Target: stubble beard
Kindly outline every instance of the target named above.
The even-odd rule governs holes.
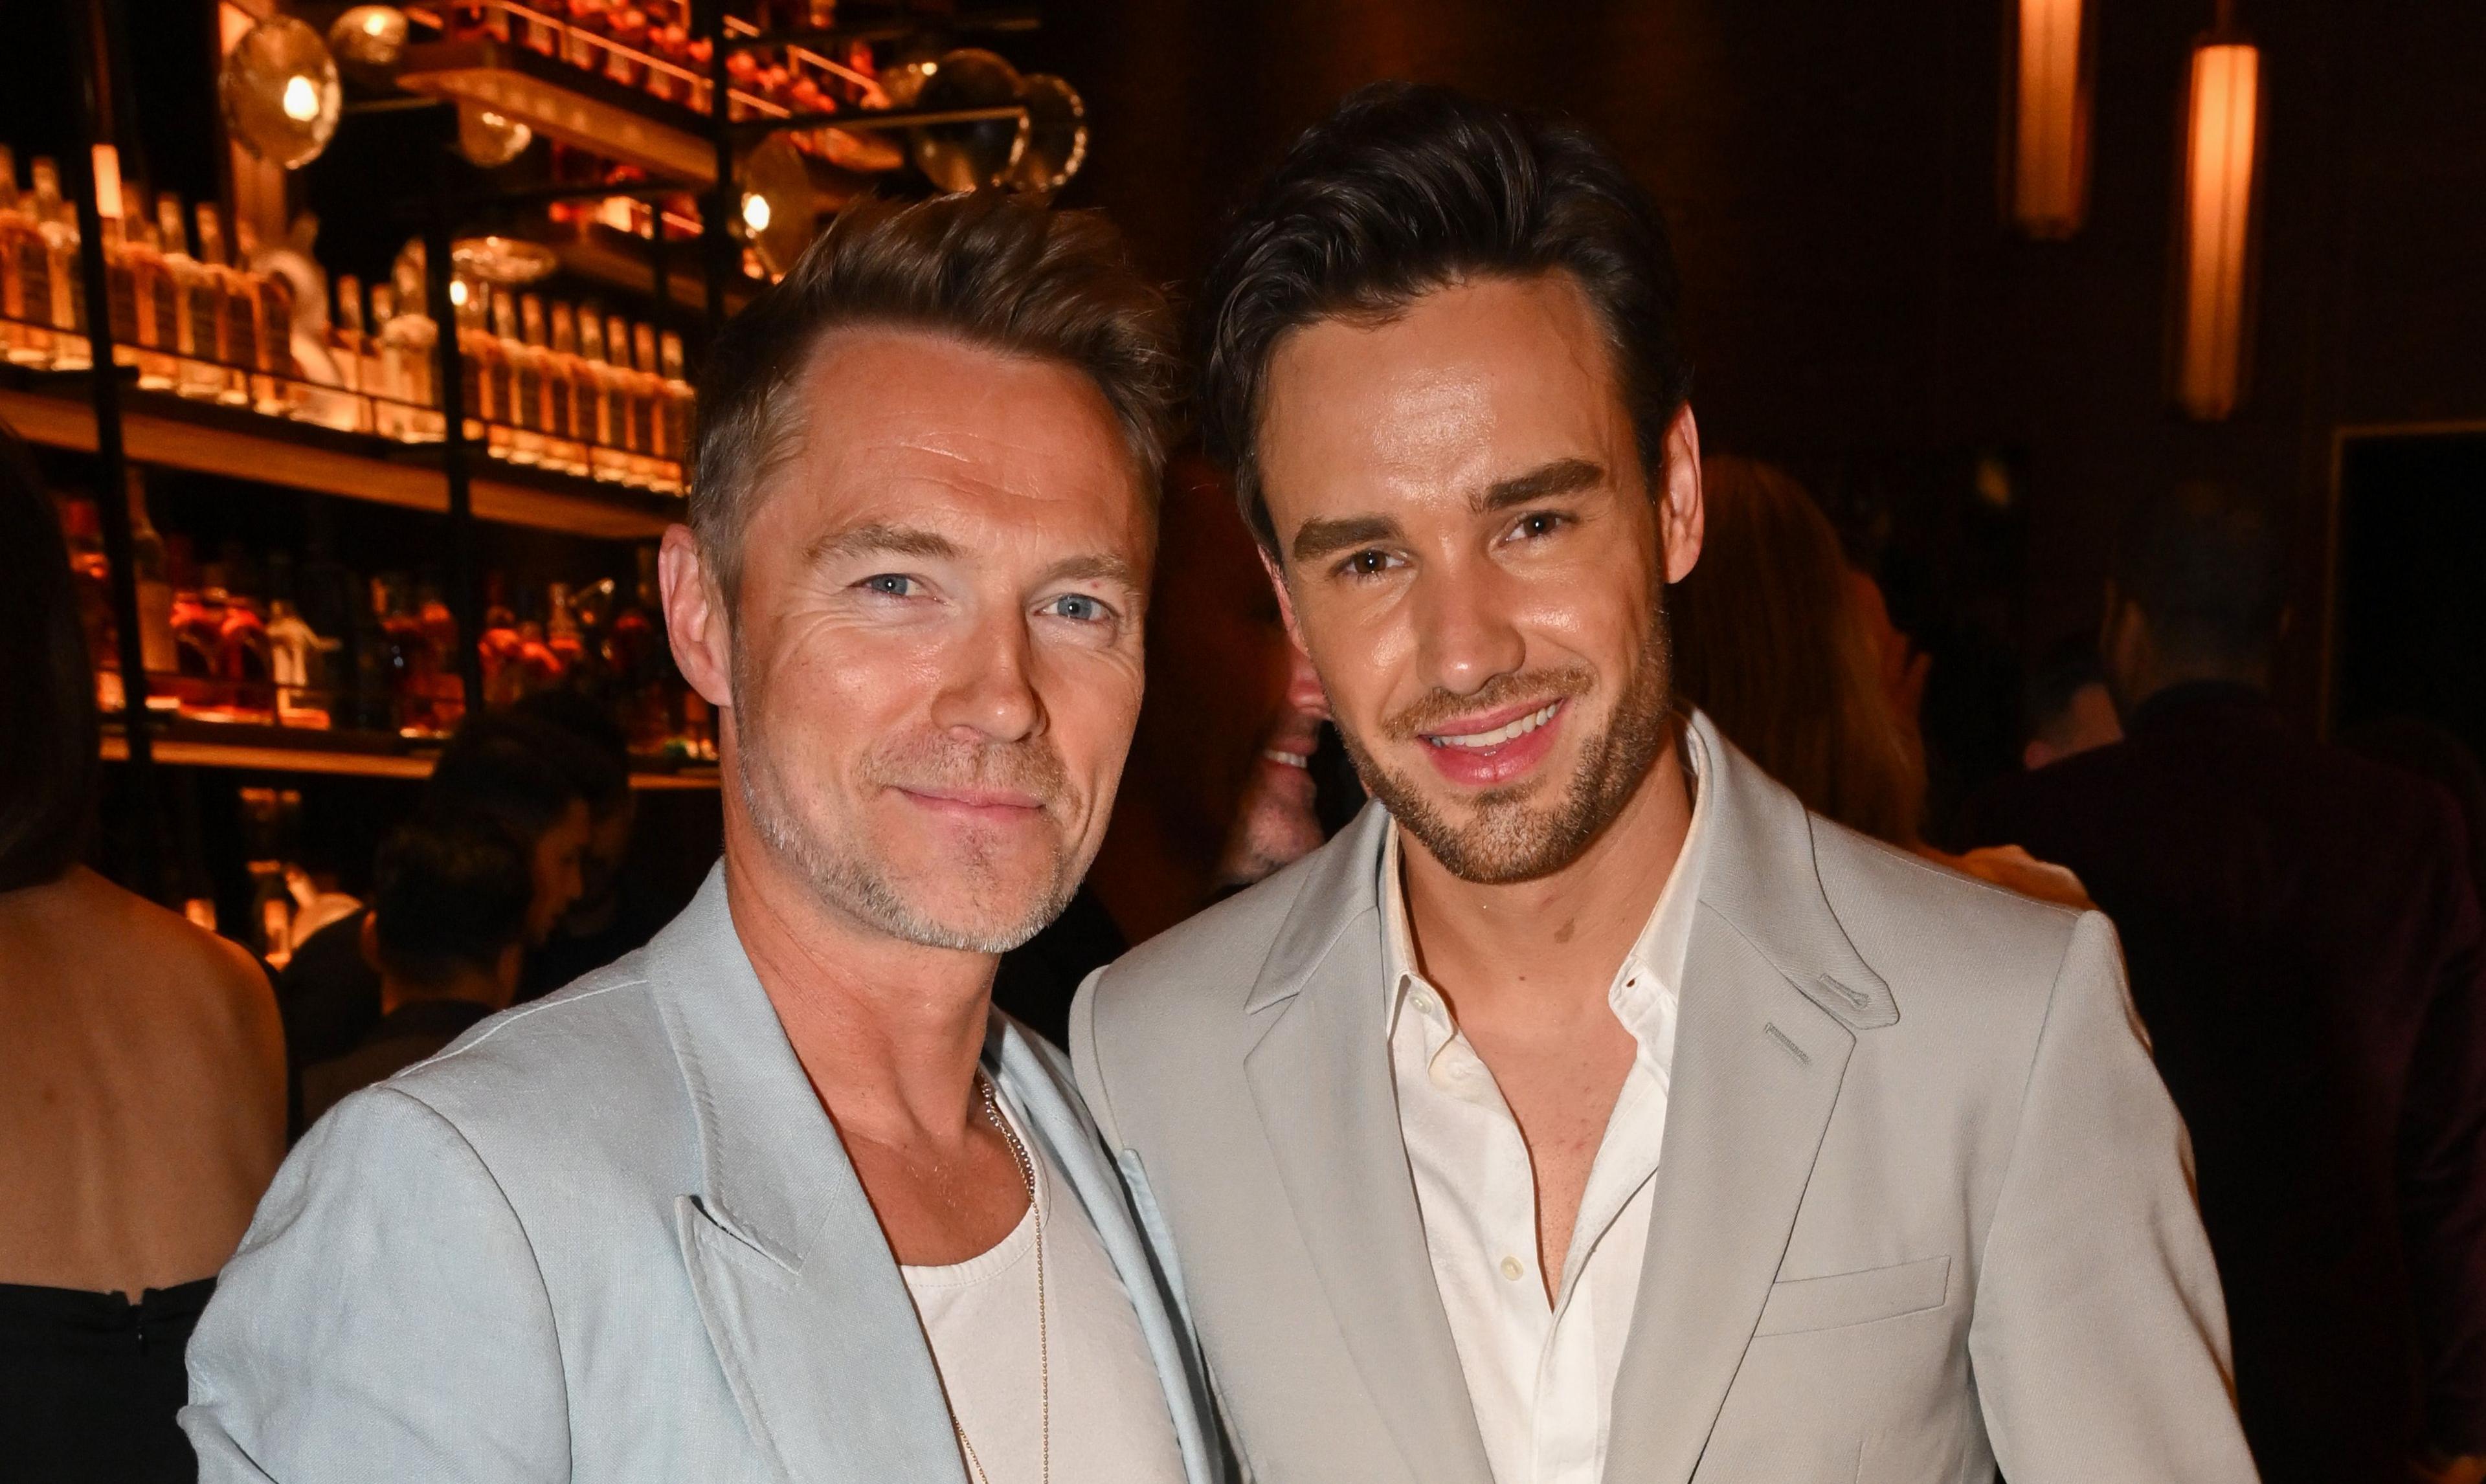
[[[736,767],[739,796],[763,844],[797,871],[823,904],[886,936],[922,947],[995,955],[1019,948],[1059,916],[1074,895],[1086,863],[1073,859],[1073,847],[1063,832],[1055,832],[1049,881],[1022,911],[991,922],[946,921],[908,893],[886,861],[872,854],[870,838],[837,839],[812,828],[789,799],[762,715],[762,689],[745,673],[737,651],[732,677]],[[913,778],[931,772],[954,781],[1009,782],[1046,799],[1049,816],[1065,790],[1062,765],[1050,749],[1036,742],[1013,748],[949,748],[920,745],[902,750],[902,756],[874,758],[875,772],[902,761],[915,764]],[[969,900],[996,904],[1025,891],[980,841],[954,866]]]
[[[1643,642],[1604,732],[1587,742],[1570,783],[1552,806],[1532,805],[1541,780],[1478,793],[1466,805],[1467,822],[1455,822],[1406,775],[1383,766],[1349,729],[1341,726],[1340,735],[1365,785],[1445,868],[1463,881],[1492,886],[1541,878],[1572,865],[1629,804],[1670,738],[1672,719],[1671,630],[1661,590],[1653,599]],[[1437,716],[1485,709],[1511,701],[1560,696],[1574,701],[1593,688],[1593,673],[1577,668],[1505,675],[1467,698],[1439,693],[1384,725],[1394,739],[1418,741],[1427,713]]]

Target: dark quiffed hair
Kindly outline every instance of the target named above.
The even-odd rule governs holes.
[[[533,890],[525,845],[503,825],[478,814],[425,814],[399,826],[384,841],[375,864],[373,913],[378,956],[384,971],[416,986],[440,986],[465,970],[494,971],[508,948],[522,941]]]
[[[1384,321],[1425,293],[1472,276],[1530,277],[1561,270],[1578,282],[1604,325],[1645,466],[1659,467],[1666,429],[1689,393],[1690,369],[1677,323],[1678,286],[1667,232],[1652,201],[1604,149],[1575,128],[1533,122],[1439,87],[1384,82],[1360,90],[1299,138],[1258,195],[1241,210],[1205,280],[1202,296],[1200,426],[1209,454],[1232,472],[1238,506],[1264,546],[1277,547],[1254,455],[1267,370],[1279,343],[1290,331],[1326,318]]]
[[[699,388],[700,422],[688,520],[726,594],[737,590],[741,536],[757,488],[772,464],[789,452],[796,422],[787,398],[818,340],[839,328],[868,325],[922,328],[1008,353],[1062,363],[1089,376],[1119,419],[1146,497],[1156,496],[1179,378],[1171,319],[1162,294],[1136,273],[1119,233],[1097,212],[1050,210],[1003,191],[978,191],[905,205],[868,200],[842,209],[787,274],[729,323],[711,349]]]
[[[1884,841],[1910,847],[1917,842],[1926,783],[1921,751],[1881,684],[1876,642],[1857,602],[1857,584],[1834,527],[1806,490],[1790,476],[1769,464],[1728,455],[1711,455],[1702,461],[1705,527],[1700,561],[1670,595],[1677,691],[1705,711],[1722,733],[1816,812]]]
[[[2119,597],[2136,604],[2148,619],[2152,638],[2163,651],[2216,666],[2247,666],[2266,659],[2277,641],[2286,607],[2285,538],[2272,510],[2262,502],[2219,484],[2188,481],[2146,500],[2131,513],[2120,536],[2113,574]]]
[[[97,782],[99,741],[90,660],[59,517],[34,466],[14,433],[0,426],[0,553],[6,553],[7,579],[0,582],[0,892],[54,881],[80,858],[85,846]]]
[[[493,821],[530,846],[587,795],[556,757],[564,745],[584,750],[584,746],[545,726],[498,712],[469,715],[442,753],[428,783],[421,807],[425,813],[440,817],[480,816]]]

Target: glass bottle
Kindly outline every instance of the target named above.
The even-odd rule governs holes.
[[[498,378],[491,395],[502,441],[495,453],[515,463],[532,464],[541,461],[542,438],[536,420],[539,412],[539,373],[520,333],[516,300],[506,289],[493,289],[491,292],[491,330],[500,357],[494,369]]]
[[[438,667],[422,624],[407,603],[404,578],[395,574],[380,574],[372,579],[372,608],[380,642],[381,669],[389,698],[388,726],[401,735],[419,736],[431,734],[431,680]]]
[[[480,284],[459,280],[465,290],[456,307],[461,371],[466,398],[464,422],[467,440],[499,456],[507,456],[508,433],[501,422],[508,398],[508,361],[490,328],[490,291]]]
[[[634,482],[649,488],[661,487],[660,472],[665,456],[661,441],[662,426],[660,415],[661,384],[655,372],[656,360],[652,327],[643,323],[632,326],[630,340],[617,348],[616,360],[627,376],[627,398],[636,462]]]
[[[668,491],[678,495],[686,491],[693,453],[694,412],[695,394],[685,375],[683,345],[678,335],[668,331],[660,337],[661,391],[662,421],[670,463]]]
[[[485,605],[478,648],[486,707],[509,705],[525,694],[524,673],[520,665],[522,643],[515,617],[508,604],[506,575],[498,569],[485,574]]]
[[[11,364],[41,366],[47,363],[51,352],[48,326],[48,254],[29,208],[30,201],[19,194],[13,151],[0,144],[0,347]]]
[[[621,481],[643,487],[646,483],[647,450],[641,439],[645,424],[632,412],[636,379],[630,368],[629,332],[628,322],[618,315],[607,317],[604,336],[606,373],[614,449],[619,454],[615,465]]]
[[[548,462],[573,476],[586,476],[591,472],[579,412],[584,404],[583,388],[588,376],[577,352],[575,315],[568,303],[556,303],[550,306],[549,357],[546,373]]]
[[[202,202],[195,208],[198,270],[185,291],[194,353],[207,369],[195,389],[185,385],[186,392],[235,404],[248,403],[248,380],[235,353],[237,335],[231,311],[235,295],[231,288],[219,215],[213,204]]]
[[[372,407],[362,394],[362,370],[370,352],[364,326],[362,285],[354,275],[339,275],[328,288],[329,311],[321,346],[335,380],[334,392],[323,391],[307,404],[316,409],[306,414],[313,420],[342,430],[364,432],[373,431]]]
[[[179,364],[175,351],[178,336],[178,302],[161,247],[158,226],[143,209],[124,218],[125,248],[136,260],[138,355],[138,386],[152,391],[172,390],[178,383]],[[143,192],[136,199],[145,201]]]
[[[274,722],[273,663],[270,637],[257,598],[255,574],[245,550],[236,542],[227,543],[215,569],[221,570],[223,591],[217,636],[216,675],[227,687],[227,703],[236,718],[270,723]]]
[[[239,403],[261,411],[281,410],[281,401],[276,400],[273,380],[267,373],[266,343],[273,327],[266,323],[259,276],[248,267],[256,243],[248,222],[237,216],[234,224],[231,251],[223,265],[222,285],[226,297],[226,345],[232,373],[226,401],[234,400],[230,388],[239,388]]]
[[[403,405],[403,422],[409,441],[437,442],[445,438],[445,415],[441,410],[437,359],[439,328],[428,314],[428,276],[422,240],[413,238],[401,250],[392,267],[392,315],[384,318],[385,335],[395,346],[391,374],[396,396]],[[480,426],[472,421],[479,415],[471,398],[465,406],[470,437]],[[456,285],[453,282],[453,310],[457,306]]]
[[[414,614],[432,662],[428,684],[428,723],[434,735],[446,735],[454,731],[462,719],[465,704],[462,682],[456,659],[458,653],[458,633],[455,618],[440,594],[436,581],[427,580],[418,588]]]
[[[248,220],[236,220],[236,275],[252,300],[256,354],[252,363],[252,405],[263,414],[285,415],[301,400],[303,387],[296,376],[291,342],[295,314],[295,295],[291,280],[282,273],[258,269],[255,233]]]
[[[566,674],[576,674],[585,652],[581,632],[572,608],[571,591],[568,584],[556,582],[548,585],[547,601],[546,645]]]
[[[581,371],[580,390],[585,405],[579,420],[588,445],[592,476],[599,481],[620,481],[624,474],[621,432],[616,425],[613,371],[608,363],[603,320],[593,305],[583,307],[579,318]]]
[[[79,257],[80,237],[72,206],[61,195],[57,164],[48,158],[37,157],[32,164],[35,202],[33,209],[45,248],[52,346],[49,367],[61,371],[84,371],[92,366],[92,346],[85,333],[85,310]]]
[[[137,608],[142,664],[150,675],[171,674],[180,668],[172,622],[174,595],[165,542],[152,523],[145,496],[144,471],[133,464],[127,469],[126,495],[132,541],[132,566],[137,591]],[[162,703],[151,693],[151,710]]]
[[[158,282],[157,316],[172,325],[171,348],[175,359],[175,390],[186,397],[212,398],[221,388],[221,374],[214,364],[216,356],[215,329],[217,301],[204,263],[191,254],[180,199],[169,190],[157,197],[156,207],[163,273]]]
[[[140,309],[146,290],[141,282],[141,256],[132,251],[134,235],[122,216],[97,213],[104,249],[108,316],[115,366],[134,369],[139,364],[141,332]]]

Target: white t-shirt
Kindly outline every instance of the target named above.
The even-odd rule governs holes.
[[[1041,1456],[1036,1248],[1036,1223],[1042,1220],[1049,1360],[1051,1477],[1067,1484],[1184,1484],[1181,1455],[1160,1380],[1133,1307],[1089,1217],[1004,1099],[1004,1111],[1036,1162],[1036,1199],[1021,1222],[995,1247],[958,1265],[900,1268],[928,1339],[951,1408],[991,1484],[1038,1484]]]

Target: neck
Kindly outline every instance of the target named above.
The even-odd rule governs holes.
[[[992,955],[926,948],[889,937],[820,899],[818,893],[760,838],[743,810],[728,805],[724,870],[735,932],[817,1095],[841,1132],[893,1146],[960,1137],[976,1106],[975,1069],[984,1045],[995,959]]]
[[[1457,879],[1407,834],[1401,834],[1405,894],[1411,930],[1423,973],[1459,1003],[1461,1015],[1496,1009],[1496,1000],[1603,1002],[1615,972],[1642,931],[1671,877],[1689,830],[1693,802],[1682,770],[1679,731],[1666,746],[1624,809],[1573,863],[1546,876],[1508,884],[1480,884]]]

